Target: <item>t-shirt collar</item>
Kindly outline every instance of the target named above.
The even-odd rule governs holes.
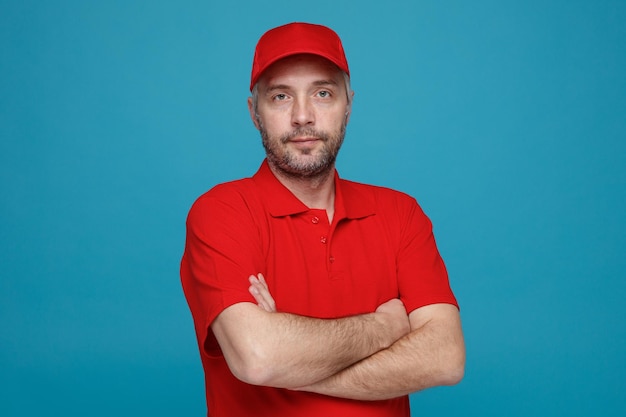
[[[271,170],[267,161],[268,160],[264,160],[256,174],[253,176],[253,180],[259,185],[270,214],[275,217],[280,217],[298,214],[308,211],[310,209],[303,203],[277,179]],[[359,190],[350,182],[342,181],[335,170],[335,217],[339,220],[343,218],[360,218],[375,214],[374,202],[370,196],[363,193]]]

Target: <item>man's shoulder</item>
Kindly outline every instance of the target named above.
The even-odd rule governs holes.
[[[408,205],[416,204],[415,198],[404,192],[388,187],[358,182],[350,180],[341,179],[340,181],[342,189],[347,198],[359,198],[359,196],[366,197],[379,204],[410,204]]]
[[[241,207],[258,204],[260,196],[256,185],[252,178],[243,178],[217,184],[201,195],[196,199],[191,208],[191,211],[198,210],[205,210],[213,208],[218,209],[229,208],[234,209]]]
[[[361,213],[365,210],[376,215],[369,217],[383,224],[386,229],[401,234],[406,230],[420,230],[430,225],[430,220],[414,197],[402,191],[382,186],[342,180],[341,186],[344,197],[344,204],[347,209],[348,213]]]
[[[242,178],[221,183],[215,185],[199,197],[198,199],[215,198],[226,198],[238,195],[246,194],[254,191],[255,187],[252,178]]]

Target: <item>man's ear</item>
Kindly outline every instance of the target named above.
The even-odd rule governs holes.
[[[349,121],[351,113],[353,100],[354,98],[354,91],[352,91],[350,92],[351,96],[349,102],[347,105],[345,115],[345,124],[347,125]]]
[[[260,128],[256,112],[255,111],[253,103],[253,98],[249,97],[247,102],[248,104],[248,108],[250,115],[251,118],[257,130],[260,130]]]

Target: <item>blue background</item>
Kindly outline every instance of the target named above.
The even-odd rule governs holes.
[[[431,389],[411,396],[414,415],[513,416],[625,416],[626,326],[622,307],[626,284],[626,1],[335,1],[24,1],[0,1],[0,416],[204,415],[203,379],[191,319],[179,284],[178,266],[184,245],[184,220],[192,200],[216,183],[253,174],[264,154],[246,108],[250,67],[255,41],[268,28],[299,19],[332,26],[344,39],[356,95],[352,119],[338,165],[342,177],[396,188],[415,196],[434,222],[437,239],[462,308],[468,355],[466,376],[461,385]]]

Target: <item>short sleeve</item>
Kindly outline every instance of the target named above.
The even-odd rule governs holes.
[[[191,208],[187,218],[187,229],[185,249],[181,264],[181,278],[183,289],[193,317],[199,344],[210,350],[218,347],[209,327],[215,318],[227,307],[240,302],[255,302],[248,290],[249,285],[248,276],[263,272],[264,264],[257,222],[252,214],[249,203],[237,189],[237,187],[217,187],[198,199]]]
[[[437,248],[432,229],[432,223],[414,199],[406,197],[400,206],[402,228],[397,260],[397,271],[400,296],[409,312],[426,305],[441,303],[453,304],[458,307],[457,301],[450,287],[448,275],[444,262]]]

